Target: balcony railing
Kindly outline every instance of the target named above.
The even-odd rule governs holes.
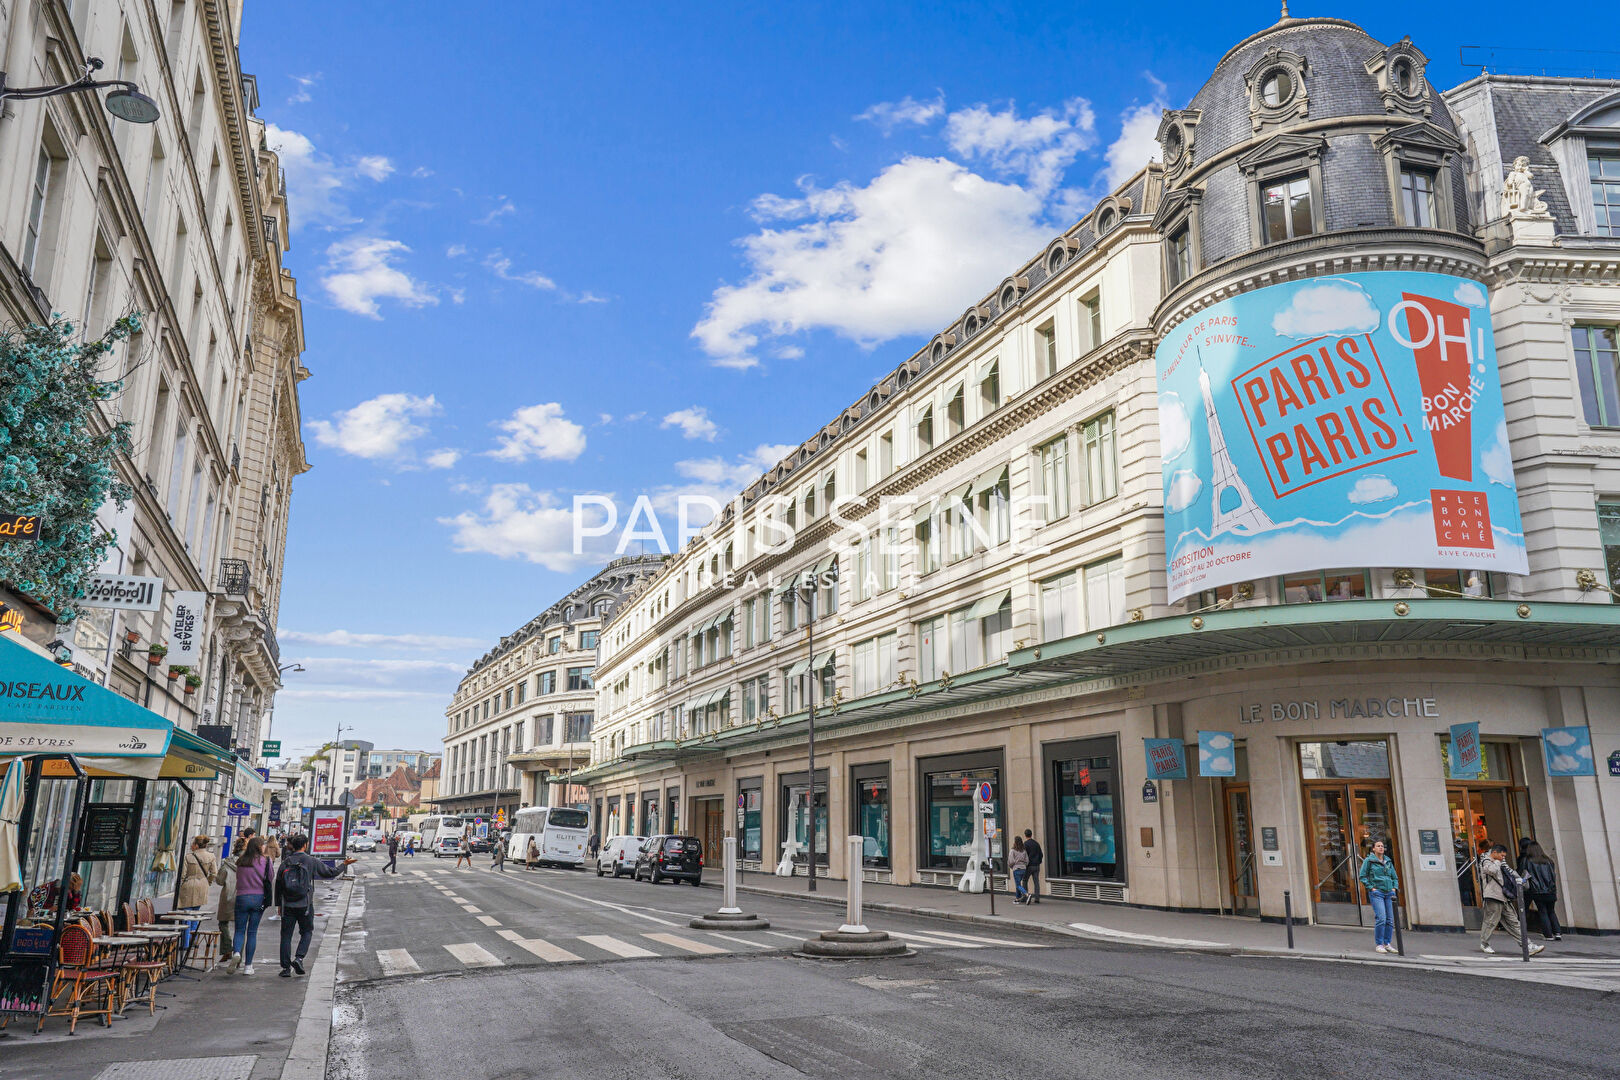
[[[225,558],[220,560],[220,570],[218,582],[218,588],[227,595],[236,596],[246,596],[251,583],[251,575],[248,560]]]

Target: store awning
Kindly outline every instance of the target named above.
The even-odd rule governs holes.
[[[838,560],[838,556],[835,554],[829,556],[816,565],[814,572],[818,578],[832,569],[836,564]]]
[[[974,482],[973,486],[974,490],[982,492],[998,487],[1007,476],[1008,467],[1005,463],[996,466],[981,474]]]
[[[216,780],[222,771],[228,773],[234,770],[236,759],[232,753],[182,728],[175,728],[168,751],[160,763],[145,758],[121,759],[86,757],[78,759],[86,774],[93,778],[116,778],[136,776],[152,779],[210,782]],[[58,760],[46,762],[44,775],[53,778],[73,778],[76,774],[66,762]]]
[[[1010,596],[1010,590],[1003,590],[980,599],[971,606],[967,614],[967,619],[983,619],[995,615]]]
[[[935,514],[935,507],[933,503],[929,502],[925,502],[916,509],[911,518],[913,525],[921,525],[927,523]]]
[[[810,660],[801,660],[796,662],[787,669],[786,676],[790,679],[799,677],[806,673],[810,668]]]
[[[174,727],[169,720],[39,655],[15,641],[0,636],[0,759],[17,756],[46,754],[109,759],[109,767],[118,768],[118,775],[157,775],[168,752]]]
[[[719,703],[729,696],[730,692],[730,687],[726,686],[713,691],[706,699],[706,705],[714,705]]]
[[[833,662],[834,656],[834,651],[830,650],[817,655],[813,660],[810,669],[819,672],[824,670]]]

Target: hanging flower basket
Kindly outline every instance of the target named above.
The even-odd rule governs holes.
[[[150,665],[154,666],[158,665],[167,654],[168,650],[166,646],[160,643],[153,643],[149,645],[147,661]]]
[[[175,667],[171,667],[167,673],[167,678],[171,681],[179,679],[183,673],[181,670],[177,670]]]
[[[124,634],[126,642],[133,644],[138,642],[140,635],[139,631],[131,629],[127,629]]]
[[[188,695],[195,693],[201,685],[202,681],[201,677],[193,673],[189,673],[185,676],[184,693]]]

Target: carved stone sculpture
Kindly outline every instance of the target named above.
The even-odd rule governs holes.
[[[1548,206],[1540,197],[1545,190],[1535,189],[1528,158],[1523,155],[1516,158],[1506,175],[1501,200],[1502,216],[1513,218],[1550,218]]]

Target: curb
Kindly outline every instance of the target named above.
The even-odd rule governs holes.
[[[290,1052],[283,1066],[280,1080],[324,1080],[332,1027],[338,957],[349,908],[358,878],[347,881],[340,903],[335,904],[328,915],[329,921],[312,964],[308,988]]]

